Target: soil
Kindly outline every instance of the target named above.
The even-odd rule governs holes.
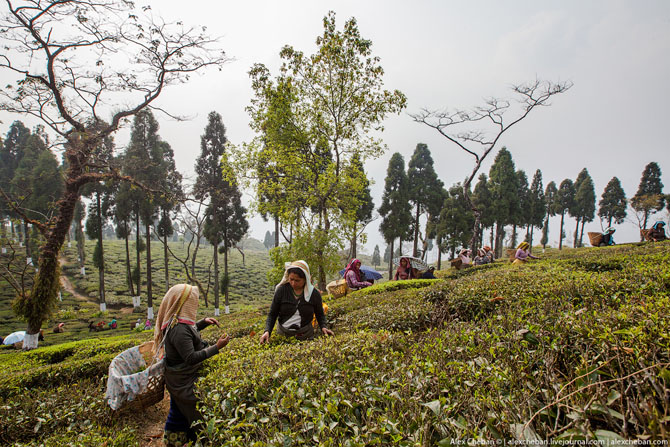
[[[146,447],[153,447],[164,446],[163,439],[164,426],[169,411],[170,401],[169,394],[166,389],[163,400],[154,406],[148,408],[142,416],[141,421],[142,425],[138,426],[138,431],[140,438],[141,446]]]

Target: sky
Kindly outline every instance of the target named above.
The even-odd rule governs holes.
[[[670,158],[667,140],[670,92],[670,2],[659,0],[538,1],[534,0],[489,1],[263,1],[227,2],[200,0],[188,3],[165,0],[151,3],[153,14],[174,21],[207,26],[210,34],[221,37],[221,44],[232,60],[223,67],[192,78],[187,84],[170,87],[160,97],[157,106],[190,119],[181,123],[159,114],[160,136],[174,148],[177,169],[190,178],[210,110],[221,113],[229,140],[236,145],[254,138],[245,108],[249,105],[252,93],[248,72],[253,63],[264,63],[275,75],[281,63],[278,53],[285,44],[307,53],[315,52],[315,38],[322,33],[322,18],[331,10],[336,12],[339,29],[349,17],[356,17],[361,35],[373,42],[372,52],[381,58],[385,89],[402,91],[408,98],[406,111],[386,118],[381,136],[388,148],[383,156],[366,164],[365,169],[372,182],[371,193],[376,207],[380,206],[387,164],[393,152],[401,153],[407,164],[418,142],[427,144],[435,161],[436,172],[447,187],[462,180],[472,171],[473,159],[429,127],[414,122],[409,114],[426,109],[467,109],[484,104],[485,97],[511,97],[510,85],[541,79],[574,83],[572,89],[554,98],[550,107],[538,109],[503,136],[498,147],[507,146],[518,169],[525,170],[530,181],[536,169],[541,169],[544,183],[574,179],[585,166],[593,179],[598,200],[610,178],[617,175],[628,197],[635,195],[643,169],[651,160],[660,164],[665,193],[670,191]],[[631,221],[617,226],[616,242],[639,240],[637,224]],[[371,253],[375,245],[385,248],[377,219],[368,226],[368,241],[363,251]],[[251,215],[250,235],[261,240],[273,225]],[[0,133],[5,134],[14,118],[35,125],[31,120],[0,112]],[[551,219],[549,245],[558,245],[558,221]],[[124,148],[130,134],[127,128],[114,136],[118,147]],[[480,170],[487,174],[496,154],[491,154]],[[597,219],[585,226],[585,232],[601,230]],[[566,222],[569,245],[575,222],[570,217]],[[667,211],[652,216],[668,220]],[[250,190],[243,197],[248,202],[253,198]]]

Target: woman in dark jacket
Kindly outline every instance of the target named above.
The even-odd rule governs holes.
[[[311,277],[308,264],[303,260],[293,262],[286,266],[283,279],[275,288],[275,293],[266,322],[265,332],[260,336],[260,342],[264,343],[268,341],[276,322],[279,335],[294,336],[299,339],[310,339],[314,337],[314,329],[311,322],[315,316],[323,335],[333,335],[332,331],[327,327],[320,293],[311,283]]]
[[[154,346],[159,349],[163,341],[166,368],[164,375],[167,388],[170,394],[170,409],[165,426],[164,440],[166,445],[184,445],[189,441],[195,441],[197,437],[195,423],[202,418],[196,407],[197,401],[194,391],[194,383],[197,377],[197,372],[204,360],[216,354],[231,340],[226,334],[218,339],[215,345],[210,346],[200,338],[200,331],[212,324],[219,326],[218,321],[212,317],[195,322],[198,305],[199,289],[182,283],[172,287],[166,294],[161,303],[156,321],[154,340]]]

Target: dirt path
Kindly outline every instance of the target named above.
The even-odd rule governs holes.
[[[77,299],[84,301],[97,302],[93,298],[81,294],[76,292],[73,285],[68,277],[61,273],[60,278],[60,284],[63,289],[71,294]],[[61,267],[65,264],[65,259],[61,257],[59,260]]]
[[[162,437],[163,435],[165,422],[169,411],[170,401],[169,393],[166,391],[163,400],[154,406],[147,409],[142,416],[142,425],[138,426],[138,431],[140,438],[141,446],[146,447],[153,447],[164,446]]]

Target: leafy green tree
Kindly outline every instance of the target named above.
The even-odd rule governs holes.
[[[248,223],[245,217],[246,210],[241,204],[241,195],[236,183],[224,178],[224,168],[227,163],[225,155],[225,146],[227,142],[226,131],[220,115],[216,112],[211,112],[208,117],[208,123],[201,138],[201,152],[196,162],[196,168],[197,178],[194,187],[194,195],[199,200],[208,200],[209,204],[206,211],[206,218],[204,232],[205,238],[213,245],[214,273],[214,298],[215,314],[219,315],[219,287],[220,283],[218,257],[219,247],[223,242],[222,252],[224,256],[224,278],[229,278],[228,267],[228,250],[243,238],[248,228]],[[229,314],[229,295],[226,280],[225,297],[225,311]]]
[[[424,214],[433,211],[432,215],[439,214],[439,207],[430,206],[436,203],[440,203],[441,195],[441,191],[444,185],[437,175],[434,169],[434,163],[427,145],[419,142],[409,162],[408,166],[407,175],[409,183],[409,198],[415,208],[414,215],[414,229],[413,256],[418,256],[418,247],[420,228],[419,218]],[[423,234],[428,234],[426,229]],[[428,218],[425,226],[428,226]]]
[[[495,249],[496,257],[500,257],[502,253],[502,246],[504,234],[504,226],[510,224],[519,212],[520,204],[518,193],[519,188],[518,181],[513,160],[510,152],[504,146],[498,153],[493,164],[490,169],[489,176],[489,188],[491,192],[492,204],[491,210],[496,220],[496,228]]]
[[[371,262],[372,262],[373,266],[377,267],[381,264],[380,251],[379,246],[375,244],[375,247],[373,251]]]
[[[473,193],[472,201],[474,205],[480,212],[480,225],[479,229],[480,233],[478,239],[483,242],[483,232],[485,228],[490,228],[490,245],[494,247],[494,234],[495,216],[492,210],[492,196],[489,188],[488,179],[485,173],[481,173],[477,183],[475,186]]]
[[[541,228],[543,225],[543,221],[546,211],[546,205],[545,194],[543,188],[541,171],[537,169],[534,175],[529,191],[528,206],[526,211],[527,213],[527,223],[531,233],[526,235],[532,250],[533,244],[533,231],[535,227]]]
[[[449,194],[443,205],[439,220],[437,232],[442,245],[438,248],[443,252],[449,251],[451,258],[455,257],[456,249],[460,247],[466,247],[470,241],[474,218],[474,214],[467,202],[464,195],[462,185],[456,184],[449,189]]]
[[[14,224],[13,219],[19,217],[9,206],[6,195],[12,192],[12,183],[16,169],[20,161],[23,157],[24,147],[28,138],[31,134],[30,130],[24,126],[22,122],[17,120],[12,123],[0,148],[0,220],[6,218],[10,218],[11,231],[13,235],[14,231]]]
[[[346,181],[351,182],[352,186],[352,191],[357,191],[357,197],[354,199],[361,205],[355,210],[351,233],[351,247],[349,257],[351,259],[357,257],[357,242],[359,237],[365,237],[364,233],[359,235],[372,220],[374,206],[369,187],[370,183],[364,171],[359,154],[354,154],[349,165],[345,170]]]
[[[649,215],[657,212],[663,209],[665,205],[665,197],[663,194],[663,184],[661,181],[661,170],[659,166],[656,162],[651,162],[644,168],[638,190],[631,200],[631,205],[636,211],[641,212],[643,216],[642,221],[642,229],[646,229]]]
[[[540,241],[543,246],[543,249],[545,249],[548,242],[549,226],[549,221],[550,217],[556,215],[556,201],[558,190],[556,187],[555,182],[552,181],[548,183],[544,193],[545,200],[544,223],[542,227],[542,236]]]
[[[291,251],[300,257],[313,259],[312,272],[322,288],[326,284],[327,266],[336,265],[329,256],[343,248],[344,236],[356,218],[360,191],[365,189],[365,184],[351,185],[343,174],[355,154],[360,154],[362,163],[367,158],[376,158],[384,152],[386,146],[369,134],[379,128],[389,113],[398,113],[405,107],[406,99],[401,92],[383,90],[383,71],[378,58],[372,54],[372,42],[361,37],[355,18],[348,20],[341,31],[336,28],[335,13],[331,12],[323,20],[324,32],[317,39],[317,51],[311,56],[286,45],[279,54],[283,61],[278,78],[273,79],[268,69],[258,63],[250,72],[255,96],[249,109],[254,127],[262,137],[241,151],[246,162],[235,161],[236,169],[255,171],[255,177],[263,191],[257,190],[257,196],[265,203],[273,203],[273,209],[268,211],[295,230],[291,245],[299,235],[304,243],[312,242],[312,246],[299,243],[307,249],[306,253]]]
[[[144,109],[135,115],[131,131],[130,142],[124,156],[124,174],[140,182],[155,193],[148,193],[142,189],[130,186],[129,197],[133,205],[135,220],[137,270],[140,271],[141,236],[140,221],[144,226],[146,257],[147,316],[149,319],[153,319],[153,294],[151,240],[151,227],[158,214],[160,203],[158,192],[165,186],[164,181],[167,175],[164,159],[164,152],[168,146],[164,145],[158,134],[159,126],[150,109]],[[140,281],[138,281],[137,293],[140,293]]]
[[[266,231],[266,232],[263,243],[266,248],[268,250],[274,246],[275,246],[275,234],[270,232],[271,231]]]
[[[405,171],[404,159],[401,154],[396,152],[392,156],[389,163],[385,180],[385,186],[381,204],[378,211],[382,217],[382,221],[380,225],[380,230],[385,240],[390,246],[390,252],[394,253],[394,240],[399,239],[399,247],[402,247],[402,240],[411,237],[413,220],[411,214],[411,206],[409,202],[408,191],[408,180]],[[389,279],[392,279],[392,255],[389,259]]]
[[[626,216],[627,200],[624,191],[618,178],[617,177],[613,177],[606,186],[599,203],[598,216],[602,219],[607,219],[607,227],[611,227],[613,219],[616,224],[621,224],[624,220]]]
[[[96,239],[96,247],[94,251],[94,266],[98,269],[99,277],[98,291],[100,310],[105,312],[106,308],[105,273],[105,265],[103,237],[103,228],[105,224],[110,216],[111,200],[111,196],[113,192],[113,187],[110,182],[97,181],[89,183],[80,189],[81,196],[93,197],[93,201],[89,206],[88,217],[86,223],[86,232],[90,239]],[[96,160],[96,164],[100,166],[108,166],[111,161],[115,147],[113,140],[111,136],[105,136],[93,151],[92,156]],[[90,125],[92,127],[103,127],[107,124],[100,122],[96,122]],[[92,171],[100,174],[100,169],[93,168]]]
[[[524,170],[516,170],[519,205],[513,217],[512,222],[513,227],[510,245],[512,247],[517,247],[517,227],[529,226],[529,221],[530,194],[527,176]]]
[[[575,193],[574,183],[569,178],[562,181],[556,194],[553,211],[556,215],[561,214],[559,246],[559,250],[561,250],[564,237],[565,237],[564,230],[564,219],[565,215],[570,209],[574,209]]]
[[[581,230],[579,233],[579,237],[577,239],[577,230],[575,236],[575,242],[574,246],[582,246],[582,243],[584,227],[585,222],[592,222],[595,217],[595,206],[596,200],[595,191],[592,179],[585,167],[580,173],[575,184],[575,202],[578,214],[578,222],[581,221]]]
[[[174,159],[174,152],[171,147],[167,142],[161,141],[162,163],[160,169],[164,174],[159,179],[161,193],[157,198],[157,202],[160,212],[160,219],[156,228],[156,232],[163,245],[164,269],[166,287],[166,291],[170,289],[169,273],[168,238],[175,232],[170,214],[178,212],[180,203],[184,201],[184,193],[182,187],[182,175],[177,171]]]

